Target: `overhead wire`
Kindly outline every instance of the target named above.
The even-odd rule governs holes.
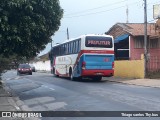
[[[96,12],[86,13],[82,13],[82,15],[76,15],[72,14],[74,15],[64,16],[64,18],[71,18],[85,16],[90,15],[97,14],[110,11],[114,10],[125,7],[127,6],[125,5],[118,7],[106,10]],[[137,3],[138,2],[134,2],[130,4],[132,4],[132,5]]]
[[[122,6],[118,7],[111,9],[97,12],[90,13],[79,15],[77,15],[69,17],[65,17],[65,18],[69,18],[80,17],[90,15],[97,14],[110,11],[121,8],[125,7],[126,6]]]
[[[103,8],[107,6],[113,6],[113,5],[125,2],[127,1],[125,0],[117,2],[111,4],[107,4],[102,6],[97,7],[84,10],[76,12],[70,13],[71,14],[66,14],[66,16],[71,15],[78,14],[76,13],[80,13],[84,12],[82,13],[87,12],[93,10],[99,9]]]
[[[98,7],[85,10],[81,11],[68,14],[63,17],[66,18],[70,18],[81,17],[89,15],[97,14],[106,12],[114,10],[125,7],[127,6],[125,5],[118,7],[106,10],[95,12],[88,13],[84,13],[84,12],[88,12],[88,11],[97,9],[102,8],[105,6],[106,6],[108,5],[105,5]],[[113,5],[124,2],[127,0],[122,0],[124,1],[117,2],[113,4],[111,4],[109,5]],[[132,2],[134,3],[130,3],[129,5],[133,5],[139,2]],[[154,3],[149,3],[146,5],[152,4],[156,4]],[[78,14],[79,13],[82,15],[76,15],[74,14]],[[156,3],[158,3],[157,1]]]

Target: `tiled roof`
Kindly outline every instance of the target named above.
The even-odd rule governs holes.
[[[117,25],[123,28],[123,30],[129,33],[134,36],[144,35],[144,24],[142,23],[117,23]],[[154,36],[156,35],[155,28],[155,24],[153,23],[148,23],[147,26],[147,35]]]

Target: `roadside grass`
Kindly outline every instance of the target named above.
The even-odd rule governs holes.
[[[160,70],[156,72],[148,72],[147,74],[147,78],[154,79],[160,79]]]

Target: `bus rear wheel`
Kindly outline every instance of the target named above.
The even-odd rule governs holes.
[[[96,81],[101,81],[102,80],[102,76],[96,76],[91,78],[93,79],[91,80]]]

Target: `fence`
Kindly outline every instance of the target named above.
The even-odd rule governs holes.
[[[147,64],[147,71],[150,72],[156,72],[160,71],[160,56],[152,56],[154,55],[150,56],[150,58]]]

